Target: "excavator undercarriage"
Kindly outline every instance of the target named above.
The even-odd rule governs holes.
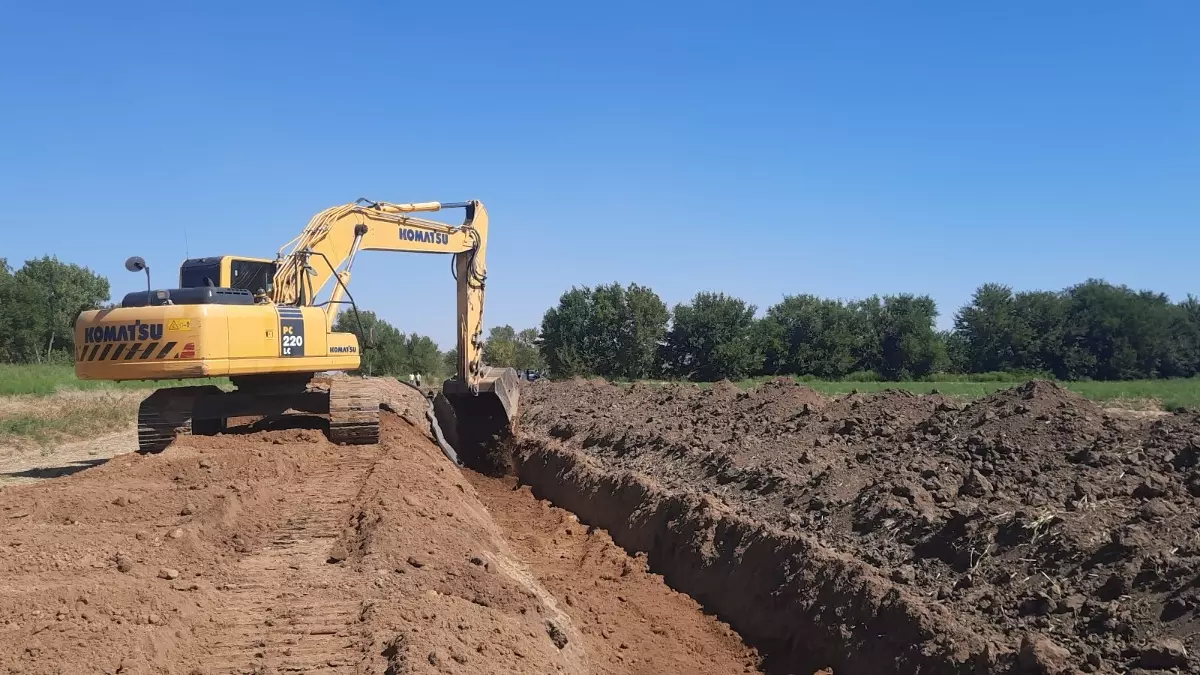
[[[138,418],[139,453],[157,453],[166,448],[178,434],[211,435],[225,431],[231,419],[278,418],[288,414],[306,414],[328,418],[328,437],[333,443],[352,444],[370,444],[379,441],[379,396],[371,380],[345,376],[281,377],[276,375],[231,378],[237,390],[227,391],[212,385],[158,389],[140,404]]]

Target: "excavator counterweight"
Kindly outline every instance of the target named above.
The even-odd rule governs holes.
[[[159,389],[143,401],[139,413],[139,447],[142,452],[161,452],[178,433],[207,434],[222,432],[232,418],[274,418],[292,411],[327,416],[330,439],[337,443],[376,443],[379,433],[379,400],[371,380],[345,375],[360,368],[364,347],[357,334],[334,331],[336,316],[345,305],[358,312],[349,289],[352,263],[361,250],[452,254],[457,291],[457,373],[444,383],[436,408],[441,428],[460,454],[468,459],[486,454],[474,446],[506,438],[518,411],[516,370],[491,368],[482,363],[482,326],[489,216],[481,202],[395,204],[362,200],[318,213],[298,236],[281,249],[275,259],[228,256],[188,259],[181,265],[178,288],[153,290],[145,260],[130,257],[126,268],[147,274],[147,291],[127,294],[118,308],[83,312],[76,323],[76,375],[81,379],[118,380],[153,380],[229,377],[233,392],[211,385]],[[464,223],[456,226],[415,216],[450,208],[465,210]]]

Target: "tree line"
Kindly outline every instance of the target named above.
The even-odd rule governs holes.
[[[956,312],[952,330],[937,331],[938,308],[927,295],[898,294],[848,301],[805,295],[788,296],[758,316],[756,306],[723,293],[703,292],[669,310],[657,293],[637,284],[571,288],[543,317],[536,345],[551,376],[597,376],[622,379],[671,378],[710,381],[760,375],[797,375],[831,379],[921,379],[944,373],[963,374],[1017,372],[1069,380],[1112,380],[1194,376],[1200,369],[1200,302],[1194,296],[1173,304],[1166,295],[1092,279],[1060,291],[1015,292],[1002,284],[985,284],[976,290],[970,303]]]
[[[720,292],[703,292],[670,308],[653,289],[634,283],[571,288],[544,314],[540,327],[520,330],[506,324],[489,329],[483,359],[491,365],[549,372],[554,377],[595,376],[617,379],[671,378],[710,381],[762,375],[796,375],[832,379],[920,379],[942,374],[1027,373],[1072,380],[1113,380],[1194,376],[1200,371],[1200,300],[1194,297],[1173,303],[1166,295],[1092,279],[1059,291],[1015,291],[1001,284],[983,284],[955,314],[952,330],[937,331],[938,307],[928,295],[896,294],[849,301],[805,295],[788,296],[759,315],[757,306]],[[85,267],[46,257],[29,260],[16,270],[0,257],[0,362],[70,362],[74,353],[73,324],[81,310],[109,305],[109,280]],[[456,350],[442,351],[429,336],[403,332],[369,311],[342,311],[334,329],[355,333],[363,346],[363,370],[374,374],[448,376],[456,371]]]
[[[74,352],[74,322],[79,313],[87,309],[100,307],[109,299],[109,280],[85,267],[61,262],[51,255],[27,261],[15,272],[6,259],[0,258],[0,362],[35,363],[72,362]]]

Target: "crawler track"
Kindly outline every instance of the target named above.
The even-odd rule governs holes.
[[[264,547],[238,561],[233,572],[238,581],[225,585],[215,632],[202,638],[207,662],[214,672],[258,672],[262,669],[282,673],[331,672],[357,672],[370,641],[360,620],[364,598],[354,572],[330,564],[330,552],[345,523],[352,517],[355,498],[381,455],[381,445],[364,447],[331,449],[317,458],[306,480],[275,503],[279,526],[263,535]]]

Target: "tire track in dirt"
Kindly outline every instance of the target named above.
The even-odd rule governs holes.
[[[344,447],[322,456],[309,479],[296,491],[286,493],[276,507],[281,526],[269,535],[267,546],[238,562],[234,574],[240,581],[225,586],[227,593],[216,625],[223,627],[214,635],[207,636],[208,666],[217,673],[265,667],[280,672],[355,672],[366,646],[360,623],[362,601],[352,578],[328,579],[331,573],[336,577],[353,576],[330,565],[330,549],[351,514],[356,497],[381,454],[381,446]]]

